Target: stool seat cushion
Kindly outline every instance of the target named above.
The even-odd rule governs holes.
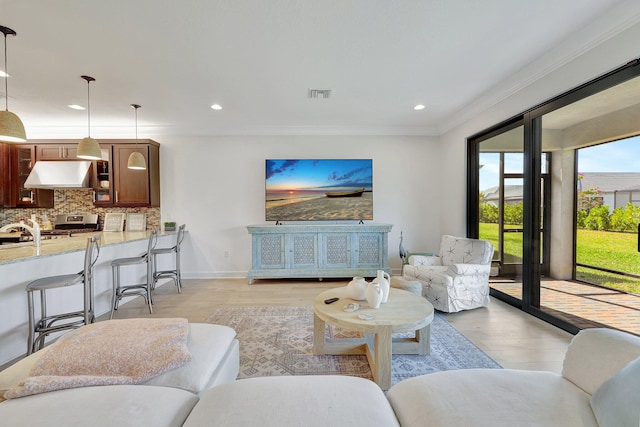
[[[82,273],[77,273],[73,274],[70,274],[54,276],[47,277],[35,280],[29,283],[26,287],[26,291],[33,290],[46,290],[63,287],[72,286],[76,284],[82,283],[84,277]]]
[[[249,426],[273,427],[292,426],[318,427],[335,426],[366,427],[395,426],[399,425],[391,407],[380,388],[372,381],[356,377],[355,376],[281,376],[244,379],[214,387],[203,394],[183,427],[218,426],[232,427]]]
[[[175,246],[171,247],[163,248],[157,248],[152,250],[152,254],[160,255],[161,254],[169,254],[175,252],[177,248]]]
[[[82,427],[90,425],[94,427],[112,426],[125,427],[136,427],[143,426],[166,427],[182,426],[198,399],[194,394],[182,390],[163,387],[142,387],[134,385],[117,385],[100,387],[87,387],[63,390],[0,402],[0,424],[10,426],[27,425],[31,427],[47,427],[51,426]]]
[[[112,266],[121,265],[128,265],[139,264],[147,261],[147,257],[143,255],[144,256],[142,256],[123,258],[114,259],[111,263]]]

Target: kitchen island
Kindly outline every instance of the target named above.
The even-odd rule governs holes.
[[[112,275],[110,263],[112,259],[140,255],[147,251],[149,232],[107,232],[83,233],[70,237],[42,241],[39,252],[33,242],[0,245],[0,366],[26,353],[28,328],[27,300],[26,285],[32,280],[54,275],[74,273],[82,270],[87,238],[100,234],[100,252],[94,272],[95,312],[97,317],[110,311],[112,294]],[[82,287],[60,288],[47,294],[47,309],[53,312],[78,310],[82,303]],[[122,283],[143,283],[147,270],[143,264],[122,272]],[[158,235],[158,247],[167,247],[175,244],[175,232],[163,232]],[[172,260],[158,257],[159,269],[172,269]]]

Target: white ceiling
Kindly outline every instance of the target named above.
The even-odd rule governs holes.
[[[87,134],[87,112],[68,109],[67,104],[86,104],[87,86],[80,76],[86,74],[97,78],[91,85],[91,137],[134,137],[132,103],[142,104],[138,115],[139,137],[162,135],[289,134],[383,134],[438,135],[475,113],[468,108],[491,94],[496,100],[505,95],[494,90],[504,79],[522,70],[552,49],[564,49],[569,58],[593,40],[603,40],[630,24],[629,16],[615,15],[618,6],[629,1],[605,0],[239,0],[0,0],[0,24],[16,30],[17,37],[8,37],[9,108],[23,119],[29,138],[81,137]],[[331,99],[308,99],[309,89],[332,89]],[[579,45],[566,42],[579,30],[593,37]],[[619,22],[616,31],[593,24],[606,16],[609,22]],[[224,106],[220,112],[208,108],[214,102]],[[412,109],[418,102],[428,107],[420,112]],[[594,31],[584,31],[591,24]]]

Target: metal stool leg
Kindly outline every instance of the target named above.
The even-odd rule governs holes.
[[[28,342],[27,355],[33,354],[34,350],[34,346],[35,324],[34,301],[33,291],[28,291],[28,307],[29,321]]]
[[[113,319],[114,314],[114,310],[118,309],[116,305],[118,301],[119,283],[119,269],[117,265],[112,265],[113,281],[113,289],[112,302],[111,307],[110,320]]]
[[[178,293],[181,293],[182,286],[181,279],[181,272],[180,257],[180,253],[179,246],[176,251],[175,261],[176,265],[175,264],[176,270],[176,286],[177,284]]]
[[[41,308],[41,320],[37,323],[43,322],[47,317],[47,312],[46,291],[44,290],[40,290]],[[44,339],[46,338],[46,334],[43,335],[40,331],[35,338],[34,343],[34,352],[40,350],[44,347]],[[47,325],[42,325],[38,324],[39,327]]]
[[[153,303],[152,298],[152,292],[151,294],[152,286],[154,281],[153,274],[154,269],[153,268],[153,259],[151,254],[147,254],[147,258],[146,289],[147,290],[146,295],[149,310],[150,314],[153,314],[152,303]]]

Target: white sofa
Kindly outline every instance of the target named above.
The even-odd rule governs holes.
[[[91,426],[96,427],[199,427],[203,426],[237,427],[243,426],[282,427],[290,426],[321,427],[336,426],[365,427],[400,426],[391,406],[381,390],[374,382],[360,378],[344,376],[290,376],[286,377],[266,377],[240,380],[216,386],[199,396],[187,391],[170,387],[134,385],[122,385],[69,389],[8,400],[0,404],[0,426],[50,427],[54,426],[77,427]]]
[[[411,255],[408,259],[408,264],[403,266],[403,277],[409,281],[420,281],[423,285],[422,295],[432,303],[435,309],[444,312],[455,312],[489,305],[489,279],[494,248],[488,241],[443,235],[437,256]]]
[[[424,426],[454,427],[499,426],[625,427],[638,426],[640,422],[640,337],[609,329],[587,329],[574,336],[566,354],[561,375],[549,372],[500,369],[480,369],[440,372],[413,378],[398,383],[388,391],[387,395],[403,427]]]
[[[640,337],[608,329],[591,329],[580,332],[569,346],[561,375],[548,372],[492,369],[477,369],[439,372],[405,380],[393,386],[386,395],[371,381],[353,377],[337,376],[266,377],[240,380],[216,386],[199,395],[175,388],[143,385],[94,387],[58,391],[0,402],[0,422],[8,426],[137,426],[146,425],[158,427],[243,426],[377,426],[457,426],[471,427],[498,426],[581,426],[615,427],[638,426],[640,421]]]
[[[221,325],[190,323],[187,341],[187,346],[192,356],[191,361],[182,367],[155,377],[145,383],[145,385],[155,385],[179,388],[197,395],[216,385],[236,380],[239,370],[239,343],[236,337],[236,333],[232,328]],[[35,363],[48,351],[49,347],[45,348],[22,359],[8,368],[0,372],[0,401],[6,391],[16,386],[28,376]]]

